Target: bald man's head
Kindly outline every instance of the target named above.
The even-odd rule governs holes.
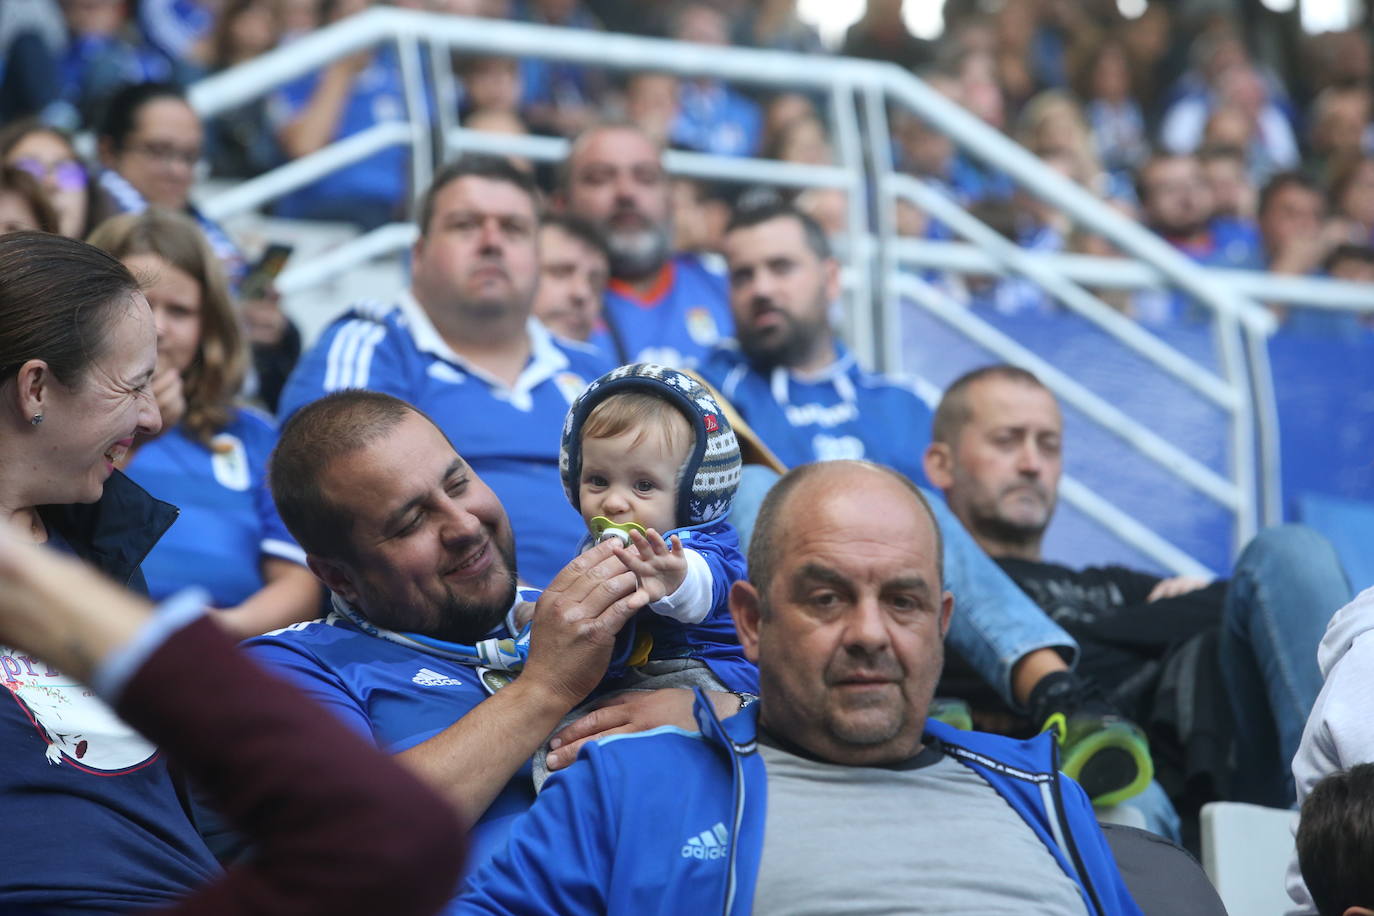
[[[789,516],[792,503],[804,508],[814,504],[808,498],[824,492],[826,487],[845,486],[891,486],[896,493],[904,493],[910,498],[912,509],[925,517],[934,531],[937,575],[943,568],[943,538],[928,501],[916,485],[903,475],[885,466],[858,460],[807,463],[792,469],[773,486],[762,503],[756,519],[747,557],[750,580],[760,592],[766,594],[777,565],[779,554],[792,524],[805,524],[805,508],[802,517],[794,521]]]

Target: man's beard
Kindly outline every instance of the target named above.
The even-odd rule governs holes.
[[[765,370],[779,366],[792,367],[804,363],[810,356],[815,346],[819,331],[802,324],[790,314],[779,312],[784,323],[774,328],[770,333],[759,333],[746,326],[737,327],[736,336],[741,350],[752,365]]]
[[[515,600],[517,585],[514,539],[510,536],[503,542],[493,535],[490,542],[500,555],[504,568],[501,574],[505,580],[505,585],[496,596],[487,600],[470,600],[456,592],[452,585],[446,584],[444,596],[433,603],[422,606],[398,606],[386,597],[371,590],[361,595],[356,603],[357,610],[377,625],[394,631],[415,633],[447,642],[470,644],[482,639],[504,619]]]
[[[990,510],[978,513],[974,525],[978,533],[995,543],[1016,545],[1022,547],[1030,547],[1040,543],[1053,515],[1054,507],[1047,494],[1042,492],[1044,511],[1043,518],[1037,521],[1026,522],[1007,517],[995,503]]]
[[[613,277],[634,280],[647,277],[659,270],[671,255],[671,240],[669,232],[663,227],[652,225],[642,229],[619,231],[606,227],[605,238],[610,255],[610,271]]]
[[[515,567],[513,563],[506,563],[507,587],[498,601],[486,603],[470,602],[449,589],[447,601],[438,606],[438,620],[434,626],[433,638],[453,643],[471,644],[484,637],[502,621],[515,602]]]

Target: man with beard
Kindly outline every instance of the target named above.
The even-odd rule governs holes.
[[[661,148],[638,127],[628,124],[609,124],[589,128],[576,138],[560,171],[556,201],[561,210],[586,220],[598,228],[609,247],[611,276],[605,297],[603,316],[618,352],[610,354],[618,363],[651,362],[678,368],[694,368],[713,345],[731,336],[733,330],[723,278],[694,254],[674,254],[669,180],[663,168]]]
[[[464,914],[689,914],[982,913],[1139,914],[1082,790],[1061,774],[1048,736],[1025,741],[951,728],[928,715],[956,602],[941,580],[941,537],[928,505],[907,478],[865,461],[808,464],[787,474],[765,500],[749,555],[749,580],[735,583],[728,598],[745,653],[760,666],[760,701],[722,722],[702,703],[699,734],[669,728],[587,746],[578,764],[551,779],[537,804],[513,828],[508,846],[469,879],[457,910]]]
[[[1118,566],[1075,569],[1044,561],[1041,541],[1054,512],[1062,466],[1062,418],[1055,398],[1030,372],[1011,366],[995,365],[970,372],[950,385],[937,409],[932,444],[924,457],[927,475],[974,538],[1043,610],[1077,638],[1083,651],[1078,670],[1101,686],[1129,715],[1150,725],[1157,759],[1172,762],[1161,777],[1184,811],[1221,794],[1284,808],[1294,803],[1294,785],[1288,768],[1323,680],[1317,666],[1317,648],[1331,615],[1349,600],[1350,590],[1333,548],[1313,530],[1291,525],[1262,530],[1241,553],[1229,582],[1159,576]],[[1237,750],[1228,756],[1227,731],[1233,722]]]
[[[711,352],[701,371],[736,407],[783,463],[790,467],[816,460],[865,459],[892,466],[917,483],[924,480],[920,459],[928,440],[932,413],[910,386],[863,370],[849,351],[837,339],[830,322],[830,307],[839,295],[839,264],[832,256],[824,231],[811,217],[789,203],[772,201],[738,210],[725,231],[725,251],[737,345],[727,343]]]
[[[1258,254],[1252,232],[1243,222],[1216,219],[1215,201],[1197,156],[1155,153],[1139,168],[1136,181],[1142,223],[1192,260],[1206,266],[1247,269],[1257,267]],[[1157,324],[1190,317],[1191,301],[1174,290],[1141,291],[1133,299],[1133,313],[1140,321]]]
[[[405,765],[451,802],[472,829],[470,866],[478,864],[502,844],[510,821],[534,800],[528,760],[564,716],[594,690],[606,669],[618,630],[649,598],[608,544],[599,545],[570,562],[543,593],[517,588],[514,535],[500,501],[427,416],[388,394],[354,390],[331,394],[303,408],[286,424],[271,463],[272,492],[285,522],[306,552],[311,569],[332,591],[333,611],[324,619],[295,625],[246,642],[247,650]],[[737,711],[736,698],[723,696],[723,713]]]
[[[839,290],[839,268],[821,228],[794,205],[774,201],[739,210],[726,230],[725,247],[738,345],[717,347],[702,368],[702,374],[725,396],[782,462],[790,466],[837,459],[865,459],[890,466],[918,485],[927,481],[920,459],[929,441],[931,412],[908,386],[861,369],[833,333],[827,313]],[[933,501],[946,545],[946,579],[961,608],[950,635],[951,646],[1013,707],[1026,709],[1038,728],[1060,722],[1065,770],[1081,782],[1095,801],[1108,805],[1140,793],[1150,781],[1151,763],[1142,735],[1075,677],[1069,668],[1078,650],[1072,638],[1034,606],[983,553],[941,503]],[[1102,755],[1102,748],[1125,753]]]
[[[543,586],[562,568],[586,528],[565,500],[558,465],[561,427],[569,406],[586,385],[612,367],[590,346],[554,337],[530,312],[539,276],[538,239],[539,214],[532,180],[502,159],[461,159],[441,169],[420,203],[420,235],[411,253],[412,284],[392,306],[361,305],[336,320],[302,360],[281,395],[281,417],[328,392],[361,387],[395,395],[429,414],[444,432],[462,445],[464,456],[504,503],[518,536],[519,567],[530,583]]]

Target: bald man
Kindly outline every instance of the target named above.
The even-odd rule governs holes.
[[[611,277],[606,290],[603,317],[612,338],[615,362],[653,362],[680,368],[695,368],[712,346],[732,336],[734,329],[723,275],[693,253],[674,253],[670,182],[662,163],[663,148],[640,127],[627,123],[610,123],[590,127],[574,140],[560,171],[554,202],[560,211],[590,222],[603,236],[609,249]]]
[[[470,880],[458,910],[465,913],[700,913],[814,913],[904,911],[971,912],[1137,913],[1081,788],[1058,772],[1049,734],[1027,741],[953,729],[926,716],[941,669],[954,600],[941,581],[942,540],[929,507],[915,486],[895,471],[860,460],[802,465],[783,477],[764,500],[749,553],[750,579],[734,586],[729,600],[744,651],[760,667],[760,700],[722,723],[699,699],[699,732],[666,729],[591,743],[575,765],[550,780],[535,807],[514,827],[508,847]]]

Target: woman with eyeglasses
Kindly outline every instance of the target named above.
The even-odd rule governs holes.
[[[0,132],[0,161],[28,173],[38,180],[57,216],[57,232],[71,238],[83,238],[92,226],[93,207],[88,170],[65,134],[34,119],[28,119],[13,123]]]
[[[235,287],[246,272],[246,262],[237,245],[221,227],[193,205],[189,199],[203,151],[204,131],[200,118],[186,100],[184,91],[172,83],[144,83],[127,86],[114,93],[107,101],[97,132],[100,159],[105,168],[99,177],[99,188],[114,212],[139,212],[152,206],[186,214],[196,221]]]

